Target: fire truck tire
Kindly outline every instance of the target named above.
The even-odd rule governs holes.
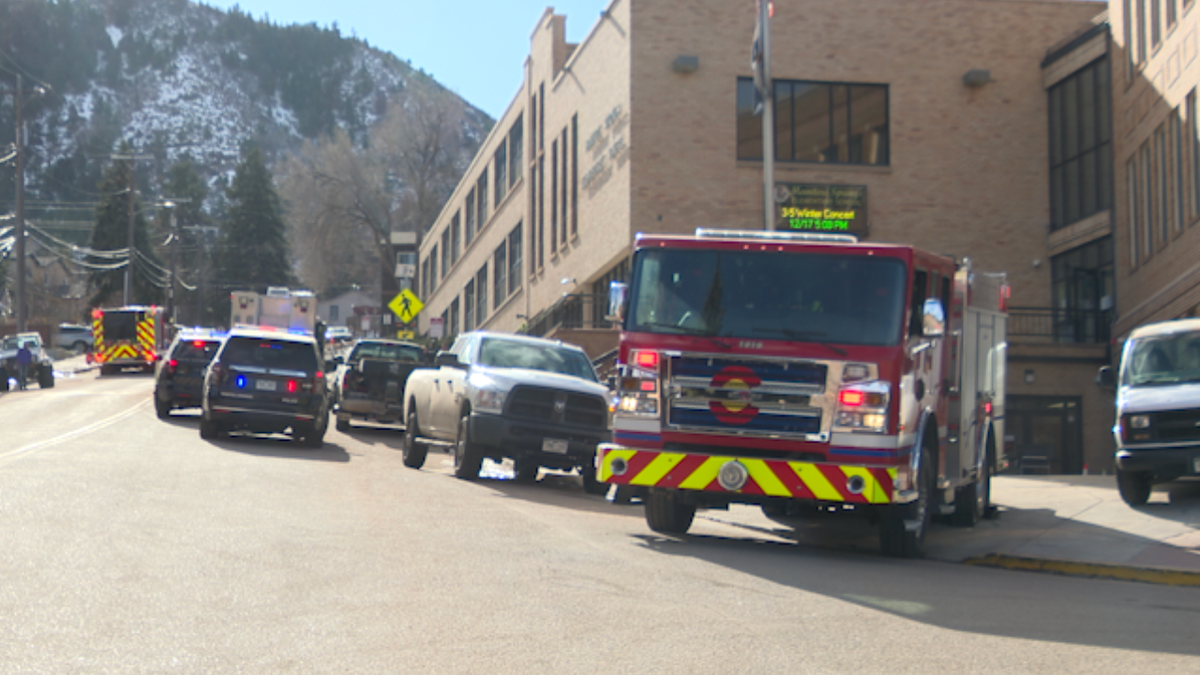
[[[52,368],[48,365],[44,365],[39,369],[38,380],[39,388],[44,389],[53,388],[55,385],[55,380]]]
[[[156,414],[159,419],[165,419],[169,418],[172,408],[170,402],[161,400],[155,396],[155,404]]]
[[[885,507],[880,524],[881,551],[886,556],[902,558],[919,558],[924,554],[926,533],[931,521],[931,503],[933,494],[935,468],[932,464],[934,460],[927,441],[922,447],[917,480],[918,490],[918,498],[909,504],[898,504]],[[915,527],[910,528],[908,523],[914,523]]]
[[[681,535],[686,533],[693,521],[696,509],[694,505],[684,503],[677,491],[666,489],[651,489],[646,499],[645,514],[647,524],[651,530],[663,534]]]
[[[457,437],[454,452],[454,472],[456,477],[466,480],[475,480],[478,476],[482,465],[483,455],[480,447],[470,436],[470,418],[468,412],[460,418]]]
[[[982,519],[986,517],[990,509],[990,495],[991,473],[994,454],[994,440],[989,433],[982,467],[976,481],[959,489],[956,493],[955,511],[952,518],[953,525],[960,527],[973,527]]]
[[[591,495],[606,495],[609,489],[609,484],[599,480],[597,476],[596,467],[586,465],[579,468],[585,493]]]
[[[410,411],[406,425],[404,440],[402,448],[402,463],[409,468],[420,469],[424,464],[427,453],[427,445],[418,441],[420,429],[415,407]]]
[[[1140,506],[1145,505],[1151,494],[1153,479],[1152,474],[1141,472],[1134,472],[1117,469],[1117,482],[1120,495],[1123,501],[1130,506]]]

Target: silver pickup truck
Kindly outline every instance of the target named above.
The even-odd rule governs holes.
[[[478,477],[483,458],[514,460],[517,480],[535,480],[541,467],[563,470],[579,469],[587,492],[601,495],[608,486],[597,480],[594,465],[596,445],[610,438],[607,388],[599,382],[587,354],[580,348],[552,340],[489,332],[472,332],[459,335],[450,350],[438,353],[434,368],[413,370],[407,381],[404,406],[406,425],[403,462],[412,469],[422,467],[429,446],[453,447],[455,476],[468,480]]]

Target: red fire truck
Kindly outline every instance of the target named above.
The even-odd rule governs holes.
[[[860,510],[879,522],[882,552],[899,557],[921,556],[931,516],[952,514],[955,523],[970,527],[989,512],[991,474],[1002,467],[1007,285],[1005,275],[973,272],[969,263],[904,245],[860,242],[848,235],[698,230],[696,236],[638,235],[628,284],[614,284],[612,306],[622,323],[613,443],[600,446],[596,461],[599,478],[607,483],[644,488],[646,523],[657,532],[679,534],[689,530],[697,508],[726,508],[733,503],[761,505],[768,515]]]
[[[159,354],[169,344],[170,338],[164,325],[164,309],[156,306],[126,306],[117,308],[97,308],[92,310],[94,349],[91,356],[94,362],[99,364],[102,376],[117,373],[122,369],[137,367],[147,370],[153,369]]]

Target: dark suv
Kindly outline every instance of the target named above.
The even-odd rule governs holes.
[[[286,433],[312,447],[321,447],[328,425],[330,398],[325,376],[329,364],[323,362],[317,341],[312,335],[265,329],[235,328],[228,336],[210,365],[205,378],[200,435],[207,440],[222,437],[232,431],[244,431],[254,433]]]
[[[165,357],[157,362],[154,395],[155,408],[159,419],[166,419],[173,409],[201,407],[201,396],[205,370],[221,346],[224,336],[218,332],[189,330],[180,332],[169,347]]]

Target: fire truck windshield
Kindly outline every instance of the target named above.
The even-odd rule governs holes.
[[[752,339],[808,340],[829,344],[885,346],[897,344],[901,338],[907,276],[906,266],[901,259],[827,253],[678,249],[644,249],[634,258],[627,331]]]

